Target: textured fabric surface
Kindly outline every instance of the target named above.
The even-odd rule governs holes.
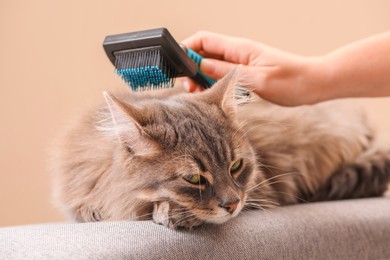
[[[191,231],[174,231],[148,221],[132,222],[112,222],[69,224],[51,224],[0,228],[0,259],[193,259],[342,259],[390,259],[390,197],[380,198],[318,203],[285,207],[266,212],[262,211],[245,212],[235,219],[223,225],[217,226],[210,225],[201,227]]]

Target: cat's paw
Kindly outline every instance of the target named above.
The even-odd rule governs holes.
[[[169,216],[170,204],[167,202],[156,202],[154,203],[153,216],[153,221],[158,224],[163,225],[170,228],[173,228],[173,224],[172,221]]]
[[[164,201],[165,202],[155,202],[154,204],[153,217],[153,221],[158,224],[163,225],[167,227],[172,229],[183,228],[190,229],[203,223],[203,221],[199,220],[186,209],[175,204]]]

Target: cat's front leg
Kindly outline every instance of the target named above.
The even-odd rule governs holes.
[[[203,223],[204,222],[198,219],[186,209],[176,204],[165,201],[161,202],[155,202],[154,204],[153,217],[153,221],[158,224],[163,225],[167,227],[172,229],[181,228],[185,228],[190,229]]]
[[[158,224],[163,225],[170,228],[173,228],[173,224],[171,219],[169,217],[169,212],[170,206],[168,202],[156,202],[154,203],[153,216],[153,221]]]

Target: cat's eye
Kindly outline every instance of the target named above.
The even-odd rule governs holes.
[[[192,174],[194,175],[189,175],[185,177],[184,176],[184,180],[185,180],[190,183],[193,184],[205,184],[206,182],[206,178],[198,174]]]
[[[242,159],[238,159],[240,160],[235,161],[230,168],[230,173],[233,174],[235,173],[241,168],[242,164]]]

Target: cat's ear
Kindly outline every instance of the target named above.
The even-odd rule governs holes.
[[[139,123],[139,121],[142,117],[142,112],[140,108],[131,105],[120,100],[114,96],[107,93],[108,92],[102,92],[108,106],[111,116],[113,127],[110,131],[114,131],[116,136],[120,143],[121,143],[131,150],[135,155],[143,155],[152,154],[157,151],[158,145],[152,140],[148,136],[144,131],[142,127]]]
[[[241,64],[233,69],[226,75],[221,79],[209,90],[204,92],[204,96],[208,102],[216,104],[224,111],[227,116],[235,118],[237,111],[238,99],[236,99],[236,93],[237,88],[240,84],[239,80],[240,76],[240,72]]]

